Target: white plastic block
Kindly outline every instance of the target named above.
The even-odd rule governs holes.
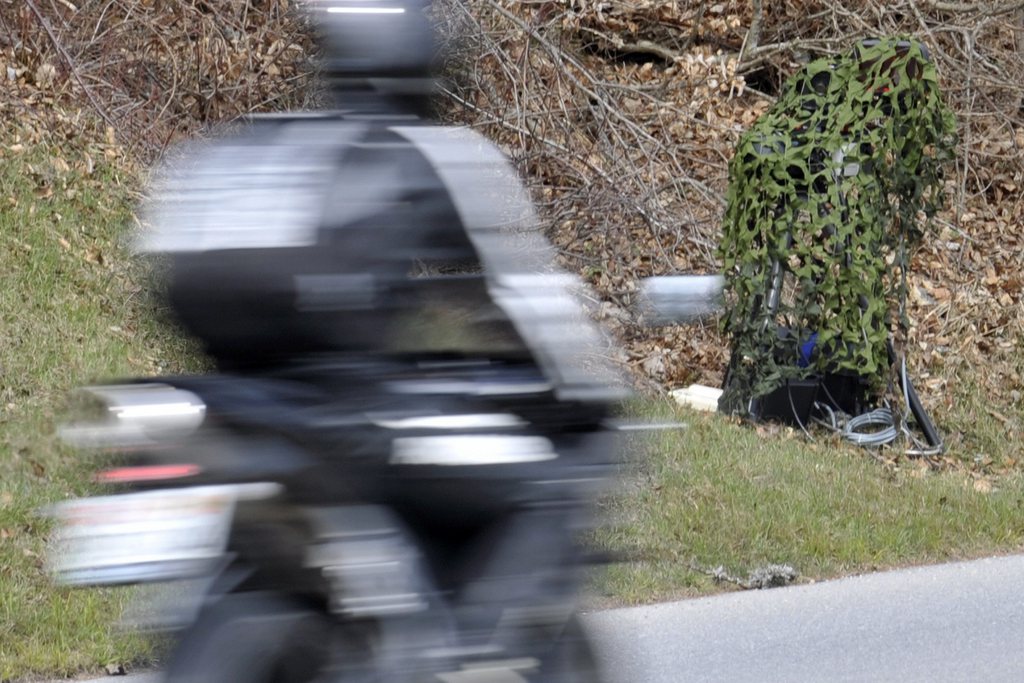
[[[671,391],[670,394],[678,404],[697,410],[708,412],[716,412],[718,409],[718,401],[722,393],[722,389],[695,384],[688,387]]]

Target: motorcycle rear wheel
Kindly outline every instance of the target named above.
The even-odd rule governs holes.
[[[360,624],[344,624],[293,599],[277,594],[253,592],[226,595],[201,611],[197,621],[181,635],[165,670],[164,683],[328,683],[377,683],[383,678],[375,668],[370,641],[374,635],[368,631],[360,633]],[[589,640],[578,618],[573,616],[547,651],[541,655],[539,671],[523,672],[522,679],[530,683],[599,683],[604,680]]]
[[[337,671],[328,677],[324,672],[337,653],[337,624],[327,616],[284,596],[255,592],[226,595],[200,612],[199,619],[180,636],[165,671],[164,683],[223,683],[237,681],[252,683],[317,683],[336,679]],[[356,676],[352,681],[373,680]]]

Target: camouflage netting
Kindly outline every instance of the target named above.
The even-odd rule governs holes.
[[[787,379],[804,379],[816,373],[847,372],[865,378],[876,392],[884,389],[890,369],[886,344],[892,331],[904,338],[908,323],[905,312],[909,255],[941,203],[942,165],[953,156],[955,119],[941,99],[934,66],[924,46],[911,40],[863,41],[846,56],[812,61],[785,84],[779,101],[742,136],[730,166],[730,180],[720,253],[725,268],[730,304],[722,326],[731,337],[733,358],[721,408],[742,414],[751,400],[781,387]],[[800,348],[814,338],[816,353],[810,359]]]

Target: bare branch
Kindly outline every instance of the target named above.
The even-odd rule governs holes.
[[[48,36],[54,48],[62,58],[67,66],[71,75],[79,85],[97,113],[108,125],[116,130],[116,125],[107,114],[105,110],[82,80],[79,74],[75,63],[55,35],[47,20],[41,13],[33,0],[24,0],[27,6],[35,16]]]
[[[957,14],[977,14],[991,16],[1015,12],[1024,8],[1024,2],[1019,1],[1004,3],[988,3],[974,2],[970,3],[950,2],[943,0],[919,0],[925,5],[936,11]]]
[[[744,43],[738,55],[738,60],[741,64],[752,51],[756,51],[760,44],[761,34],[761,27],[763,19],[763,7],[762,0],[751,0],[752,4],[752,17],[748,31],[744,39]]]

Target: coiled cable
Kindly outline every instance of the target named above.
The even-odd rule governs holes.
[[[815,418],[815,422],[835,432],[850,442],[863,447],[879,447],[893,443],[899,436],[902,430],[897,426],[895,413],[886,405],[851,418],[843,413],[838,413],[825,403],[815,402],[814,407],[819,414],[826,416],[826,419]]]

